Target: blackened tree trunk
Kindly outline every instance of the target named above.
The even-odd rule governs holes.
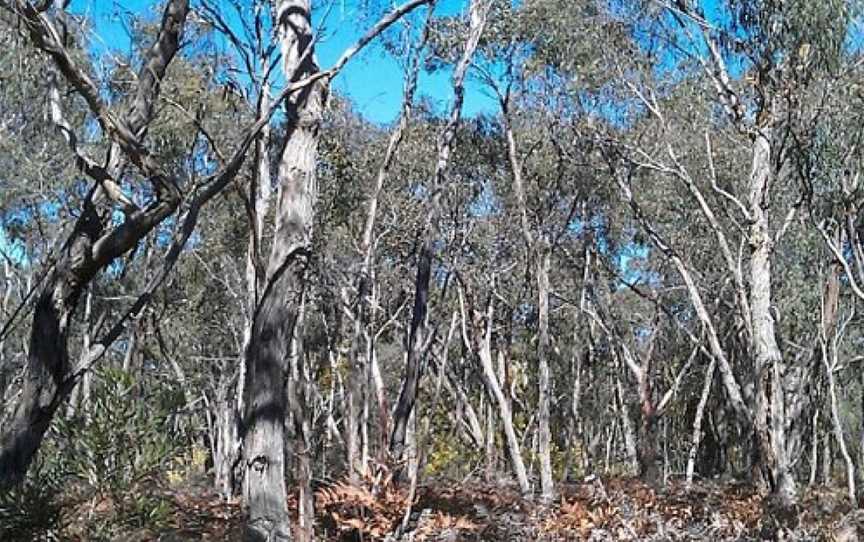
[[[405,82],[398,124],[391,133],[386,151],[377,173],[374,190],[369,199],[361,243],[362,261],[357,284],[358,302],[353,306],[353,331],[351,345],[351,375],[346,386],[348,408],[346,426],[347,462],[350,475],[363,474],[366,470],[366,454],[361,454],[361,406],[368,403],[368,390],[363,388],[370,382],[372,349],[369,308],[374,284],[374,270],[375,248],[374,237],[380,197],[405,134],[412,113],[423,49],[428,39],[432,8],[430,8],[419,44],[411,56]],[[388,428],[385,403],[379,397],[377,404],[382,423],[381,431],[386,435]]]

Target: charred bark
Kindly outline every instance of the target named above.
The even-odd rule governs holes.
[[[440,196],[445,184],[445,177],[457,128],[460,122],[464,97],[464,80],[486,24],[486,20],[491,4],[480,0],[472,0],[470,8],[470,24],[464,50],[453,74],[453,87],[454,99],[448,120],[437,144],[437,161],[435,171],[429,187],[429,198],[427,206],[427,216],[421,236],[421,243],[418,258],[414,301],[411,324],[406,345],[406,364],[399,397],[394,415],[390,446],[391,456],[397,465],[401,462],[405,447],[405,440],[408,423],[414,408],[419,381],[422,371],[422,356],[428,332],[426,326],[428,307],[429,285],[434,254],[434,245],[440,213]],[[395,473],[395,478],[399,478],[399,468]]]

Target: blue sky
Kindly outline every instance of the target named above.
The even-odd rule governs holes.
[[[368,46],[359,56],[354,58],[334,81],[333,85],[337,92],[350,98],[358,111],[368,119],[377,123],[389,123],[395,119],[401,102],[404,73],[399,64],[385,52],[378,41]],[[70,10],[79,14],[88,14],[93,26],[93,46],[95,50],[107,48],[124,53],[128,51],[129,40],[122,24],[120,14],[133,13],[158,18],[159,0],[72,0]],[[367,15],[357,0],[336,0],[326,19],[326,30],[316,52],[321,67],[331,66],[376,20]],[[443,110],[452,96],[449,70],[432,74],[423,74],[420,80],[418,94],[429,99]],[[478,84],[468,81],[463,114],[468,116],[495,111],[496,103],[482,92]],[[440,0],[435,13],[439,15],[459,13],[465,9],[468,0]],[[322,10],[312,15],[316,25],[321,23]]]
[[[358,111],[369,120],[381,124],[391,123],[398,114],[402,97],[404,74],[398,62],[386,54],[378,39],[350,62],[333,82],[336,92],[351,99]],[[130,40],[124,24],[130,14],[156,19],[161,15],[162,0],[72,0],[68,9],[73,13],[87,16],[91,26],[91,48],[96,58],[109,50],[123,56],[129,52]],[[365,13],[358,0],[335,0],[335,4],[328,14],[324,38],[319,44],[316,52],[320,65],[325,68],[333,64],[378,18]],[[419,97],[426,97],[442,111],[446,111],[452,96],[449,71],[441,71],[433,74],[422,74],[418,90]],[[481,91],[479,85],[468,81],[463,111],[466,116],[495,111],[496,103]],[[10,238],[4,228],[0,225],[0,250],[13,260],[21,262],[26,260],[25,248]],[[461,13],[467,6],[467,0],[439,0],[436,15],[451,15]],[[320,24],[321,10],[313,14],[313,24]],[[192,0],[193,9],[197,1]]]

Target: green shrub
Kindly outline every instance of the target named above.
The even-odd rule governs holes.
[[[111,536],[126,529],[159,528],[169,516],[169,505],[160,495],[166,472],[171,462],[181,449],[182,443],[172,429],[172,417],[183,405],[182,395],[178,390],[168,387],[145,396],[131,374],[115,368],[105,368],[94,375],[94,382],[88,405],[71,417],[56,420],[42,453],[52,472],[59,473],[64,482],[64,490],[81,503],[88,502],[87,510],[87,538],[96,539]]]

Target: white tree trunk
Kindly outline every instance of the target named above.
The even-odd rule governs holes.
[[[691,442],[686,469],[686,482],[687,486],[692,485],[696,461],[703,434],[702,429],[702,423],[706,406],[709,398],[714,376],[716,365],[716,360],[712,358],[707,369],[700,397],[694,418]]]
[[[772,132],[769,127],[763,127],[755,136],[752,167],[749,182],[751,224],[749,238],[751,248],[750,263],[750,303],[753,327],[752,352],[754,357],[757,388],[756,393],[756,430],[760,448],[760,464],[769,471],[772,477],[772,490],[786,503],[793,503],[797,498],[797,487],[787,452],[786,428],[787,424],[786,400],[784,387],[785,368],[776,337],[775,324],[771,309],[772,297],[772,270],[773,242],[770,226],[770,196],[772,184],[772,151],[771,142]]]
[[[526,468],[521,454],[519,441],[514,427],[511,408],[495,370],[491,348],[491,334],[493,322],[493,303],[490,298],[485,314],[475,310],[473,345],[471,345],[480,359],[484,383],[490,395],[497,403],[498,411],[498,418],[502,424],[506,441],[507,450],[513,471],[521,490],[523,494],[530,494],[531,490]],[[464,307],[463,297],[460,290],[460,302],[463,324],[463,340],[468,340],[467,333],[465,329],[467,316]],[[493,438],[492,433],[487,431],[487,439]]]
[[[548,358],[550,341],[549,336],[549,294],[550,290],[549,277],[551,265],[551,249],[547,243],[542,243],[537,265],[538,299],[538,429],[541,488],[541,500],[546,503],[551,502],[554,496],[554,486],[551,459],[551,399],[552,395],[550,370]]]

